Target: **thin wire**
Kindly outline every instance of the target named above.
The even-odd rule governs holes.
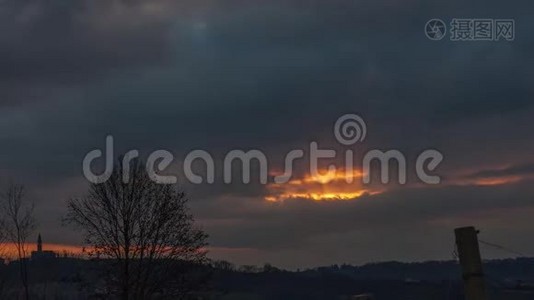
[[[480,243],[485,245],[488,246],[496,248],[500,250],[524,257],[526,257],[526,255],[522,253],[497,244],[484,241],[485,240],[479,240]]]

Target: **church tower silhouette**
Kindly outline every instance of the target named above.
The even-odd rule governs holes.
[[[39,233],[37,241],[37,252],[42,252],[42,241],[41,234]]]
[[[36,261],[42,261],[49,260],[57,258],[57,254],[53,251],[51,251],[43,250],[43,243],[42,238],[40,233],[38,234],[37,243],[37,251],[32,251],[31,256],[31,260]]]

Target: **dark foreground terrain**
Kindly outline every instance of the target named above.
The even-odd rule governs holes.
[[[461,300],[463,296],[460,267],[455,261],[412,263],[386,262],[361,266],[339,265],[296,271],[287,271],[268,265],[262,267],[250,266],[236,267],[229,263],[219,261],[207,266],[187,268],[192,276],[203,281],[202,285],[190,294],[190,299],[255,300],[292,300],[307,299],[334,300],[338,299],[409,300]],[[105,294],[105,281],[98,274],[98,265],[102,265],[102,261],[67,258],[57,258],[52,260],[29,264],[32,299],[113,299]],[[515,259],[486,261],[484,265],[488,291],[491,300],[534,300],[534,258]],[[2,299],[17,299],[20,295],[20,287],[16,278],[18,262],[2,266]],[[360,294],[368,297],[358,298]]]
[[[452,262],[399,263],[395,262],[372,264],[359,267],[346,265],[325,267],[297,272],[286,272],[268,266],[262,269],[247,273],[242,271],[222,270],[216,270],[213,280],[214,288],[220,293],[217,299],[352,299],[357,295],[369,294],[378,300],[404,299],[409,300],[450,300],[463,299],[463,291],[459,264]],[[534,259],[526,259],[486,261],[485,268],[489,294],[492,300],[499,299],[505,300],[534,299]]]

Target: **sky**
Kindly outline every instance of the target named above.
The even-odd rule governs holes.
[[[113,135],[116,155],[138,148],[143,158],[155,150],[166,149],[176,157],[169,171],[179,173],[186,154],[193,150],[204,149],[216,159],[215,183],[196,185],[179,176],[179,187],[187,192],[196,221],[210,236],[210,257],[240,264],[270,264],[291,269],[343,263],[359,264],[388,260],[411,261],[451,259],[454,246],[453,228],[472,225],[481,230],[480,238],[532,256],[534,252],[532,217],[534,210],[534,102],[533,98],[534,30],[531,1],[437,1],[417,0],[337,1],[258,0],[254,1],[164,0],[6,0],[0,1],[0,145],[0,184],[13,180],[26,184],[28,200],[35,203],[35,212],[43,239],[57,249],[83,245],[81,233],[62,225],[68,198],[83,196],[89,185],[82,172],[82,160],[91,149],[104,149],[106,136]],[[342,167],[343,152],[351,149],[355,154],[354,167],[358,171],[366,151],[397,149],[407,157],[408,179],[406,184],[380,184],[378,175],[368,187],[360,183],[362,173],[353,173],[357,183],[345,184],[337,177],[319,179],[311,176],[306,163],[296,164],[293,181],[277,186],[271,179],[283,169],[285,154],[294,149],[309,151],[310,143],[315,141],[321,149],[336,149],[340,157],[320,163],[323,171],[332,163]],[[425,36],[425,23],[434,17],[448,22],[454,18],[515,19],[515,40],[456,42],[448,40],[432,41]],[[261,184],[254,167],[250,184],[222,182],[222,160],[233,149],[260,149],[269,159],[269,184]],[[333,132],[337,118],[354,113],[364,118],[367,130],[366,140],[348,147],[337,142]],[[414,175],[417,156],[426,149],[436,149],[445,157],[433,174],[441,176],[441,184],[425,185]],[[509,257],[510,253],[484,247],[483,258]],[[203,166],[195,165],[201,175]]]

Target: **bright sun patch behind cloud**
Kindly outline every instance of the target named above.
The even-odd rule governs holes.
[[[372,189],[369,187],[363,187],[361,183],[362,173],[358,171],[350,171],[338,170],[335,172],[322,171],[315,175],[308,174],[300,178],[291,180],[286,183],[272,183],[267,186],[268,191],[268,195],[263,198],[268,201],[277,202],[292,199],[306,199],[316,201],[327,201],[352,200],[367,194],[376,194],[382,191]]]

